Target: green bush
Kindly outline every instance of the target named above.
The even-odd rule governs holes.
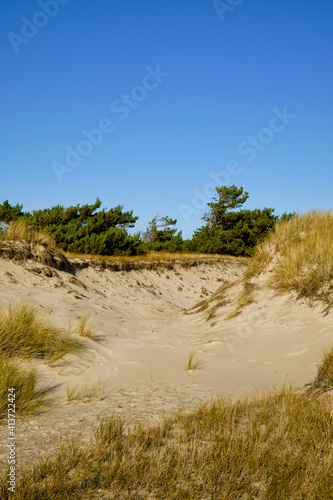
[[[109,210],[98,210],[102,204],[98,197],[94,205],[77,205],[66,208],[59,205],[55,206],[50,209],[36,210],[31,213],[22,211],[22,206],[18,205],[13,207],[6,200],[0,207],[0,221],[7,223],[17,220],[23,221],[31,231],[45,233],[52,236],[58,248],[75,253],[107,255],[135,255],[140,242],[139,234],[131,235],[126,230],[133,227],[138,217],[133,216],[133,211],[123,212],[123,207],[119,205]]]
[[[266,237],[269,231],[273,229],[279,217],[274,215],[274,209],[269,208],[250,210],[233,210],[239,208],[248,198],[248,192],[243,193],[243,187],[238,188],[234,185],[230,187],[223,186],[216,189],[218,197],[214,198],[212,203],[207,204],[211,210],[202,217],[207,223],[194,232],[191,242],[192,251],[203,253],[225,254],[229,254],[237,256],[249,256],[253,254],[255,246]],[[293,214],[284,214],[281,218],[289,220]]]

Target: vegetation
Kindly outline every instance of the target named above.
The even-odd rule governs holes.
[[[150,251],[179,252],[183,251],[183,240],[181,231],[177,232],[177,229],[174,227],[178,221],[167,216],[158,218],[157,214],[150,223],[145,233],[143,233],[142,238],[143,243],[142,248],[145,252]]]
[[[308,391],[300,391],[286,387],[263,394],[234,399],[220,398],[189,413],[183,411],[155,426],[130,422],[112,416],[99,424],[91,443],[86,446],[77,439],[63,443],[61,447],[29,469],[20,468],[17,478],[15,498],[22,500],[43,498],[53,500],[67,498],[86,499],[106,496],[131,499],[150,498],[174,500],[194,499],[300,500],[325,500],[332,497],[333,486],[332,463],[333,459],[332,400],[330,394],[321,394],[333,390],[333,350],[328,350],[318,368],[318,375]],[[285,217],[265,232],[269,237],[258,246],[245,277],[244,288],[237,307],[241,308],[252,300],[254,284],[249,280],[273,264],[270,284],[279,290],[293,290],[310,297],[320,296],[328,301],[332,290],[333,268],[333,213],[328,211]],[[22,403],[21,411],[33,411],[44,402],[48,391],[36,392],[36,372],[19,372],[11,357],[18,354],[25,358],[40,356],[53,361],[80,346],[46,323],[38,317],[37,310],[22,304],[11,308],[0,316],[0,415],[4,416],[7,405],[8,386],[14,385]],[[88,385],[68,387],[67,396],[69,401],[103,397],[96,387]],[[228,232],[228,207],[224,212],[219,205],[208,222],[214,228]],[[185,364],[185,370],[193,370],[201,365],[193,349]],[[7,488],[6,471],[0,480],[0,498],[9,499],[11,495]],[[236,209],[247,194],[234,191],[235,197],[230,192],[226,193]],[[226,290],[233,284],[227,283],[221,287],[218,298],[222,303]],[[84,318],[77,328],[86,333],[88,326]],[[209,303],[206,299],[196,306],[205,311]]]
[[[192,349],[184,365],[185,371],[193,371],[197,369],[201,366],[202,366],[202,361],[198,358],[197,351],[194,349]]]
[[[94,205],[78,205],[65,208],[59,205],[55,206],[50,209],[36,210],[31,213],[22,211],[22,206],[18,205],[13,207],[6,200],[0,207],[0,221],[7,224],[16,220],[23,221],[32,232],[42,232],[52,236],[57,247],[66,251],[75,252],[83,254],[87,253],[105,255],[132,255],[137,253],[140,241],[139,234],[132,236],[128,234],[127,229],[133,227],[138,217],[134,217],[132,211],[123,213],[123,206],[118,206],[109,210],[98,210],[102,204],[98,197]]]
[[[18,359],[28,360],[34,358],[43,358],[53,364],[66,354],[74,352],[83,347],[79,341],[65,334],[58,328],[45,322],[36,308],[25,303],[9,306],[7,312],[0,311],[0,419],[3,418],[8,408],[8,389],[11,387],[15,388],[15,400],[19,415],[31,413],[48,403],[47,396],[51,387],[36,390],[37,374],[36,368],[23,369],[19,364]]]
[[[206,224],[194,232],[191,244],[194,250],[204,253],[216,253],[247,256],[251,256],[256,245],[265,238],[279,220],[278,216],[273,215],[274,209],[269,208],[250,210],[236,210],[247,200],[249,196],[247,192],[244,193],[242,187],[238,188],[234,185],[230,187],[223,186],[216,189],[217,194],[212,203],[207,203],[211,210],[202,217]],[[292,215],[283,214],[282,219],[290,219]]]
[[[4,355],[8,357],[19,357],[29,359],[36,357],[40,357],[54,363],[66,354],[71,353],[82,347],[82,344],[77,340],[65,334],[58,328],[45,322],[41,317],[36,308],[25,303],[21,303],[17,305],[10,305],[7,312],[0,312],[0,355]]]
[[[88,254],[85,255],[68,252],[64,252],[64,255],[68,258],[75,258],[96,259],[107,262],[124,264],[125,265],[129,263],[138,262],[173,262],[178,260],[187,261],[202,259],[218,260],[224,257],[228,258],[228,256],[222,256],[217,254],[213,255],[192,253],[183,253],[165,252],[163,251],[157,252],[150,251],[144,255],[130,256],[104,256]],[[239,257],[240,260],[246,261],[249,259],[245,258]]]
[[[56,245],[53,237],[49,234],[31,230],[27,227],[26,223],[22,220],[19,220],[12,222],[8,225],[8,229],[3,233],[2,237],[4,240],[25,241],[28,243],[31,243],[48,247],[53,247]]]
[[[323,359],[318,367],[318,371],[317,376],[311,387],[313,389],[323,391],[331,391],[333,388],[333,348],[325,351]]]
[[[332,447],[333,443],[330,401],[324,398],[311,397],[288,388],[266,394],[234,400],[220,399],[200,407],[192,413],[181,413],[154,427],[142,424],[129,425],[123,420],[115,417],[102,421],[96,430],[93,442],[86,447],[76,439],[63,444],[57,452],[40,461],[32,470],[21,470],[17,480],[16,498],[20,500],[27,499],[99,498],[107,494],[118,498],[197,499],[209,498],[228,499],[245,498],[274,500],[278,499],[291,499],[323,500],[330,499],[333,486],[332,465]],[[10,498],[4,475],[0,487],[1,498]]]
[[[95,338],[92,327],[90,323],[90,319],[88,314],[84,314],[80,319],[76,328],[76,331],[80,336],[94,340]]]
[[[253,303],[254,301],[253,294],[254,296],[255,285],[252,283],[248,281],[244,280],[242,280],[242,290],[239,295],[237,301],[236,308],[228,315],[226,319],[228,320],[232,319],[241,313],[241,310],[245,307]]]
[[[67,398],[68,402],[75,401],[81,401],[84,403],[89,402],[92,398],[96,398],[100,401],[104,399],[105,383],[103,385],[99,379],[98,383],[90,384],[87,382],[83,384],[79,384],[72,386],[67,385]]]
[[[301,296],[314,298],[319,297],[331,306],[333,302],[332,296],[333,292],[333,211],[313,211],[302,215],[297,215],[290,221],[283,221],[276,225],[275,229],[264,243],[259,246],[247,272],[247,276],[255,276],[267,268],[270,263],[275,258],[271,282],[271,286],[282,291],[295,291]]]
[[[0,230],[5,235],[8,224],[20,222],[22,235],[24,232],[24,226],[34,233],[45,233],[51,236],[58,248],[71,253],[107,256],[130,256],[144,254],[148,252],[164,252],[218,254],[228,254],[238,256],[251,256],[255,247],[274,227],[280,217],[273,215],[274,209],[238,210],[248,198],[248,193],[241,188],[221,186],[216,188],[217,196],[208,204],[209,210],[202,218],[207,223],[194,232],[192,239],[183,240],[181,231],[177,231],[176,226],[177,220],[166,216],[160,217],[156,215],[149,224],[145,233],[130,235],[127,230],[134,227],[138,217],[133,216],[133,211],[124,212],[121,205],[109,210],[100,210],[101,202],[98,197],[94,205],[71,206],[67,208],[57,205],[50,209],[36,210],[31,213],[22,211],[23,205],[11,206],[7,200],[0,205]],[[290,219],[292,215],[284,214],[281,219]]]
[[[47,397],[50,390],[49,386],[43,389],[37,389],[37,369],[24,369],[19,365],[17,361],[11,360],[6,356],[1,355],[0,360],[0,420],[8,416],[8,396],[13,393],[9,392],[10,387],[15,389],[15,398],[12,403],[16,403],[15,408],[15,415],[24,415],[32,413],[38,410],[49,403]]]

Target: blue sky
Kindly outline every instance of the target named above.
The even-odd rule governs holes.
[[[333,69],[333,3],[329,0],[229,0],[216,2],[203,0],[39,0],[2,1],[0,22],[1,88],[1,120],[0,124],[1,156],[0,202],[23,203],[25,211],[60,205],[93,203],[98,195],[107,209],[120,204],[140,217],[134,230],[144,230],[156,213],[178,219],[178,227],[186,238],[202,224],[201,217],[216,185],[231,184],[244,187],[251,195],[244,208],[274,207],[277,213],[332,208]]]

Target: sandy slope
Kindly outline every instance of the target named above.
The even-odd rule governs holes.
[[[41,415],[19,423],[17,430],[19,459],[32,461],[39,452],[48,451],[65,436],[81,432],[84,439],[89,439],[98,419],[113,413],[156,419],[181,407],[192,408],[199,402],[221,394],[233,394],[273,387],[287,382],[299,387],[315,378],[316,363],[333,340],[332,314],[324,316],[320,307],[312,307],[289,296],[276,296],[267,287],[264,279],[256,280],[255,301],[233,319],[226,321],[224,317],[233,310],[243,283],[238,283],[227,291],[223,300],[219,288],[226,282],[239,282],[245,268],[244,262],[229,258],[211,262],[165,264],[155,269],[149,269],[149,265],[128,271],[116,271],[74,260],[72,272],[61,271],[30,260],[17,262],[0,258],[0,307],[4,308],[11,301],[26,300],[39,305],[46,316],[64,328],[73,328],[82,313],[89,313],[98,342],[86,340],[88,350],[51,368],[39,361],[40,384],[53,384],[54,405]],[[95,398],[85,403],[67,403],[67,386],[99,383],[105,386],[102,401]],[[193,347],[203,364],[197,371],[185,372],[184,363]],[[0,442],[6,442],[7,430],[0,426]],[[7,448],[1,447],[0,460],[6,461]],[[207,299],[206,308],[192,306]]]

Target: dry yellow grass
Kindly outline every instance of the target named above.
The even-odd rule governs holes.
[[[243,280],[243,288],[241,292],[238,297],[236,307],[226,318],[226,320],[228,320],[232,319],[241,313],[242,309],[248,305],[252,304],[254,301],[254,297],[255,284],[250,282],[246,280]]]
[[[188,414],[182,412],[156,426],[131,423],[118,418],[112,417],[100,423],[90,444],[86,447],[76,438],[63,444],[57,452],[40,461],[33,470],[20,469],[15,497],[19,500],[46,498],[54,500],[66,498],[85,499],[91,498],[148,499],[185,500],[214,499],[224,500],[239,499],[266,500],[289,499],[326,500],[331,497],[333,486],[332,466],[333,458],[332,448],[333,444],[331,412],[331,401],[326,398],[311,397],[288,388],[269,393],[235,400],[221,399],[203,406]],[[9,498],[4,474],[0,483],[0,498]]]
[[[246,274],[247,277],[255,276],[268,267],[269,263],[275,258],[274,267],[270,284],[274,288],[284,291],[294,290],[303,296],[312,297],[319,297],[330,304],[333,291],[333,211],[314,211],[301,215],[297,215],[289,222],[281,222],[276,225],[275,230],[265,242],[259,246]]]
[[[189,260],[212,259],[210,260],[229,259],[240,260],[248,263],[250,259],[245,257],[236,257],[228,255],[212,254],[183,253],[154,252],[150,252],[144,255],[128,256],[105,256],[90,254],[80,254],[61,251],[66,258],[71,259],[75,258],[86,259],[97,259],[103,261],[108,261],[118,263],[127,263],[143,261],[174,261],[179,260],[184,261]]]
[[[106,382],[103,382],[99,379],[98,383],[89,383],[88,381],[82,384],[78,384],[71,386],[68,383],[67,388],[67,402],[76,401],[82,401],[83,403],[87,403],[92,399],[96,399],[102,401],[104,397]]]
[[[316,378],[311,386],[311,391],[312,389],[325,392],[326,391],[331,391],[333,388],[333,348],[325,351],[324,356],[321,362],[318,367],[318,372]]]
[[[41,245],[47,247],[55,247],[55,242],[51,235],[39,232],[35,232],[30,230],[24,222],[19,220],[9,224],[8,229],[2,236],[2,239],[6,240],[19,241],[25,241],[28,243],[32,243]]]
[[[88,314],[84,314],[80,319],[76,327],[76,331],[80,336],[94,340],[95,338],[94,334],[93,333],[93,329],[90,322],[90,318]]]

